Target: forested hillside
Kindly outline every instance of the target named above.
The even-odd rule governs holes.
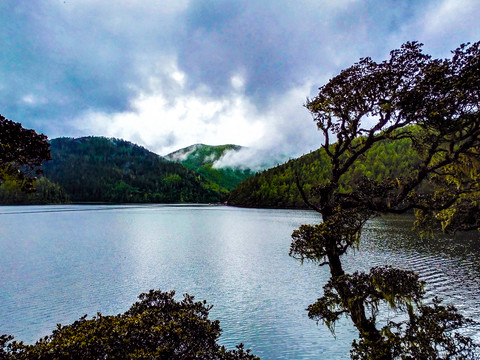
[[[325,155],[324,149],[320,149],[299,158],[265,171],[256,174],[240,183],[237,187],[230,192],[227,200],[230,205],[250,207],[287,208],[306,208],[305,204],[297,187],[295,178],[297,173],[303,190],[308,196],[315,184],[323,184],[331,169]],[[410,140],[406,139],[401,141],[381,143],[377,145],[356,162],[349,172],[343,178],[343,190],[348,192],[363,176],[373,180],[380,180],[389,177],[394,178],[407,175],[418,161],[418,156],[412,147]]]
[[[0,185],[0,204],[4,205],[9,204],[61,204],[69,202],[69,197],[59,185],[53,183],[45,177],[41,177],[33,182],[33,191],[29,191],[27,192],[22,190],[22,182],[15,177],[4,177],[2,182]]]
[[[213,185],[182,165],[168,161],[142,147],[123,140],[98,137],[85,137],[76,139],[70,138],[58,138],[51,141],[52,160],[43,165],[45,177],[58,184],[66,191],[72,201],[81,202],[114,202],[118,203],[141,202],[173,203],[182,202],[220,202],[220,194],[215,190]]]
[[[190,169],[195,171],[213,183],[217,185],[216,190],[224,194],[236,187],[241,181],[254,174],[250,169],[230,168],[232,167],[216,168],[213,164],[229,151],[238,151],[243,147],[236,145],[225,145],[213,146],[201,144],[196,144],[185,148],[181,149],[165,156],[166,159],[178,162]]]

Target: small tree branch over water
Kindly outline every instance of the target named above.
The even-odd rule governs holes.
[[[432,306],[422,305],[423,285],[413,272],[387,267],[374,268],[368,273],[345,274],[342,264],[342,256],[358,243],[363,226],[367,220],[380,214],[399,214],[415,210],[417,218],[415,224],[420,231],[426,233],[439,223],[444,231],[472,230],[480,228],[479,179],[477,172],[480,167],[480,43],[462,45],[454,51],[451,59],[433,59],[421,51],[421,43],[410,42],[391,52],[388,60],[378,63],[369,58],[364,58],[332,79],[321,88],[318,95],[306,104],[324,137],[323,152],[329,162],[331,169],[327,180],[314,188],[308,197],[298,185],[303,198],[310,207],[322,215],[323,222],[315,226],[303,225],[293,233],[290,255],[301,260],[311,260],[329,266],[331,278],[324,288],[324,295],[308,308],[309,316],[318,321],[322,321],[331,328],[341,316],[348,316],[358,330],[359,340],[354,342],[351,354],[354,359],[436,359],[477,358],[479,348],[468,338],[454,332],[469,323],[451,306],[443,306],[437,299]],[[376,179],[365,177],[351,181],[353,168],[380,142],[408,141],[418,154],[418,160],[403,177]],[[404,312],[408,320],[379,327],[376,316],[381,303]]]

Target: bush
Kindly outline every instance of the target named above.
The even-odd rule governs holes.
[[[193,296],[186,294],[181,302],[174,299],[175,291],[165,292],[150,290],[150,292],[141,294],[138,301],[126,313],[113,316],[104,316],[100,314],[87,321],[86,315],[70,325],[65,326],[59,325],[51,334],[31,345],[27,345],[14,341],[12,336],[4,335],[0,336],[0,360],[35,359],[161,359],[191,359],[248,360],[259,359],[243,348],[242,344],[238,345],[236,350],[230,351],[217,344],[221,331],[218,320],[211,321],[207,318],[212,307],[204,302],[195,302]]]

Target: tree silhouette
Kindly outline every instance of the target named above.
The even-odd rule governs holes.
[[[378,63],[369,58],[364,58],[335,77],[319,89],[319,94],[305,104],[324,136],[323,150],[328,160],[330,170],[323,183],[312,188],[310,197],[302,191],[301,181],[297,175],[297,184],[307,205],[322,215],[322,223],[313,226],[303,225],[293,233],[290,255],[301,260],[310,260],[329,267],[331,278],[324,288],[324,295],[308,308],[309,317],[323,322],[332,329],[335,322],[342,316],[348,316],[358,330],[359,340],[354,342],[351,354],[353,359],[433,359],[476,358],[478,349],[468,337],[462,336],[454,331],[470,322],[456,312],[454,307],[444,306],[436,299],[431,307],[422,303],[424,292],[422,283],[414,272],[387,267],[375,267],[368,273],[356,272],[349,274],[344,271],[341,257],[359,242],[361,231],[366,221],[377,215],[386,213],[399,214],[415,210],[417,227],[426,233],[439,221],[446,232],[479,228],[480,209],[477,203],[479,185],[476,171],[479,167],[480,131],[479,105],[480,95],[480,58],[479,43],[462,45],[454,51],[451,59],[433,59],[421,52],[421,44],[410,42],[391,52],[388,60]],[[364,176],[359,178],[346,190],[342,185],[344,179],[352,176],[355,167],[378,143],[408,141],[418,155],[418,163],[402,176],[373,179]],[[406,320],[379,326],[377,316],[383,304],[396,310],[404,311]]]
[[[33,190],[33,184],[36,175],[41,173],[39,167],[43,161],[51,159],[50,146],[45,135],[36,133],[35,131],[23,128],[21,124],[11,121],[0,115],[0,184],[7,180],[14,181],[18,183],[20,190],[28,192]]]

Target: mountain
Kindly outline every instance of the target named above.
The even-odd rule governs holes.
[[[271,208],[306,208],[296,184],[296,174],[298,174],[300,183],[305,194],[309,194],[316,184],[324,184],[330,171],[330,164],[324,150],[320,149],[296,159],[291,160],[283,164],[256,174],[242,182],[228,194],[227,200],[230,205],[248,207]],[[418,155],[413,149],[409,138],[401,141],[390,142],[386,141],[377,144],[352,166],[351,170],[342,177],[342,190],[346,192],[350,190],[360,178],[366,177],[372,180],[379,180],[404,176],[410,173],[419,160]]]
[[[240,151],[243,147],[231,144],[225,145],[213,146],[202,144],[195,144],[171,153],[165,156],[166,159],[177,162],[196,172],[209,181],[217,185],[215,190],[225,194],[234,188],[243,180],[253,175],[253,171],[249,169],[227,167],[217,168],[214,164],[228,153],[234,151]]]
[[[43,165],[44,175],[50,180],[60,185],[66,192],[72,201],[79,202],[110,202],[123,203],[140,202],[177,203],[184,202],[197,203],[220,202],[220,193],[214,189],[215,185],[204,179],[194,172],[179,164],[169,161],[154,153],[142,147],[124,140],[100,137],[83,137],[81,138],[59,138],[51,140],[52,160]]]

